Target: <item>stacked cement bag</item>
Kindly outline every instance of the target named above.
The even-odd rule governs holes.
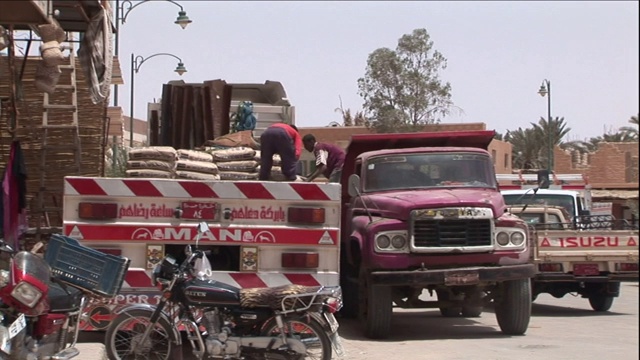
[[[153,147],[144,147],[131,149],[128,154],[129,160],[127,161],[126,174],[127,177],[153,178],[172,178],[174,173],[175,165],[178,159],[176,150],[173,147],[159,146]]]
[[[208,152],[212,155],[213,161],[217,166],[219,175],[221,180],[258,180],[258,174],[256,171],[259,162],[254,159],[256,152],[256,150],[246,147],[232,147],[224,149],[209,148]]]
[[[204,180],[218,180],[220,179],[218,166],[213,161],[213,156],[207,152],[192,150],[179,149],[177,152],[177,158],[175,170],[175,178],[181,179]]]

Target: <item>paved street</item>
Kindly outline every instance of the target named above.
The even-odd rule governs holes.
[[[533,307],[533,316],[526,336],[505,336],[501,334],[492,311],[488,310],[479,318],[470,319],[460,318],[442,318],[437,310],[404,311],[399,309],[394,315],[393,337],[385,341],[369,341],[361,336],[356,321],[342,320],[340,331],[347,354],[346,359],[354,360],[423,359],[483,359],[494,360],[561,359],[598,359],[635,360],[639,359],[639,328],[638,305],[639,293],[637,284],[624,284],[621,297],[616,299],[610,312],[600,314],[592,311],[587,300],[570,296],[558,300],[546,294],[539,296]],[[81,353],[80,360],[102,360],[97,352],[99,347]],[[84,336],[82,340],[90,342],[100,341],[98,336]],[[95,344],[82,344],[82,346],[95,346]]]

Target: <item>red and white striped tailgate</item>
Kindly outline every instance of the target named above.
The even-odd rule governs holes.
[[[335,183],[278,182],[238,181],[195,181],[171,179],[141,179],[65,177],[65,196],[81,195],[125,197],[159,197],[192,198],[243,199],[278,200],[340,201],[340,186]]]
[[[226,272],[220,271],[214,273],[208,278],[240,288],[252,288],[271,287],[292,284],[310,286],[339,286],[339,276],[337,272],[329,273],[290,273],[262,272],[254,273]],[[150,272],[140,268],[130,268],[126,275],[123,285],[123,289],[136,288],[145,288],[152,287]]]

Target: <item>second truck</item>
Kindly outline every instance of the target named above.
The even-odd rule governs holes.
[[[384,338],[390,335],[393,308],[439,308],[442,316],[480,316],[483,306],[493,303],[498,323],[503,333],[513,335],[526,333],[531,313],[531,278],[534,274],[534,267],[530,262],[532,252],[528,227],[524,221],[508,212],[497,185],[493,162],[487,149],[494,136],[493,130],[460,132],[354,135],[347,149],[342,179],[341,283],[344,299],[343,315],[360,319],[366,336],[373,338]],[[426,300],[422,290],[437,294],[437,300]]]

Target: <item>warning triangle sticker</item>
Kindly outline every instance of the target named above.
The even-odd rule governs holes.
[[[318,243],[318,244],[322,244],[327,245],[325,244],[333,245],[334,243],[334,242],[329,233],[327,232],[329,231],[325,231]]]
[[[79,240],[83,240],[84,239],[82,234],[78,227],[76,226],[74,226],[69,235],[71,237]]]

